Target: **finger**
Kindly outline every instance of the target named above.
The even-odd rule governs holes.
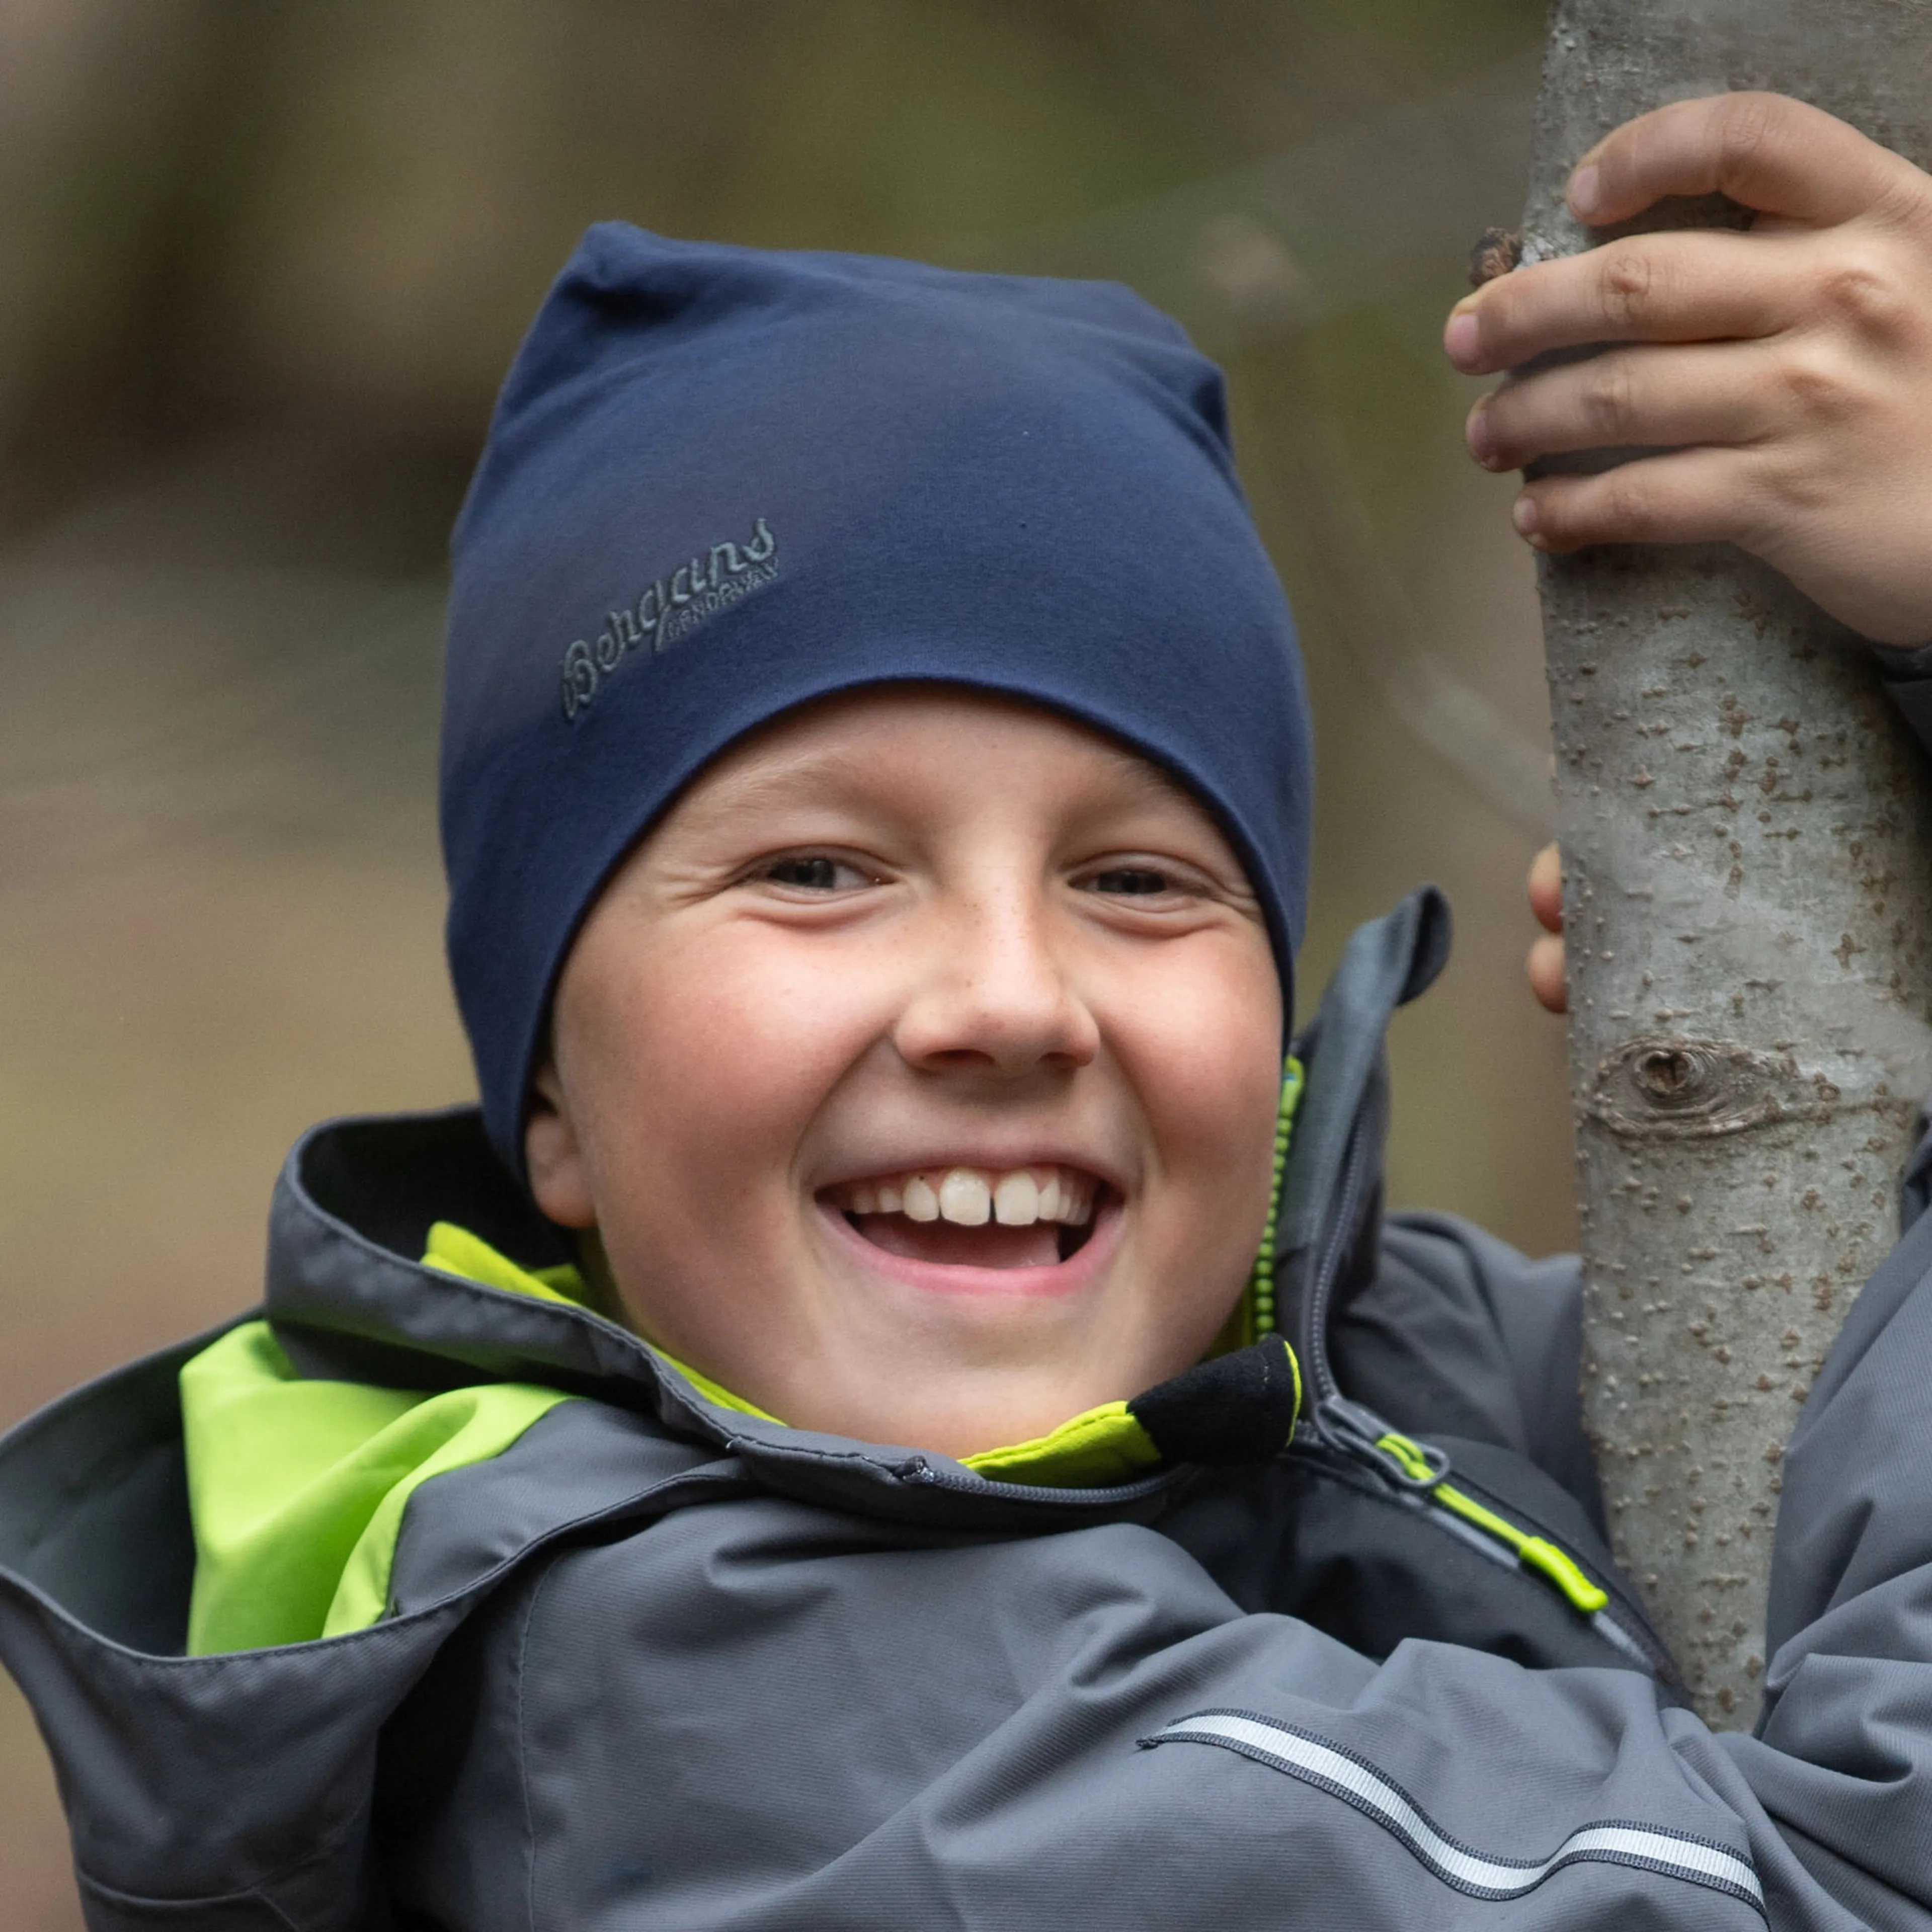
[[[1744,443],[1768,432],[1782,391],[1768,368],[1768,352],[1756,345],[1702,344],[1693,347],[1647,345],[1610,351],[1584,361],[1555,365],[1504,385],[1472,408],[1466,432],[1471,454],[1485,467],[1498,471],[1522,468],[1539,457],[1554,452],[1622,447]]]
[[[1513,508],[1512,519],[1519,533],[1538,550],[1558,554],[1602,543],[1675,543],[1746,540],[1742,511],[1761,494],[1756,483],[1741,472],[1751,461],[1747,452],[1706,446],[1638,458],[1597,474],[1545,476],[1527,484]]]
[[[1820,224],[1844,220],[1891,197],[1918,170],[1835,118],[1804,103],[1767,92],[1737,92],[1674,104],[1626,123],[1582,158],[1571,178],[1568,200],[1579,219],[1596,227],[1635,217],[1661,197],[1723,193],[1748,208]]]
[[[1539,936],[1531,945],[1525,966],[1533,995],[1548,1011],[1561,1014],[1567,1010],[1564,940],[1559,936],[1547,934]]]
[[[1534,860],[1528,874],[1528,889],[1530,908],[1540,923],[1551,934],[1560,933],[1562,928],[1562,880],[1560,848],[1553,841],[1540,850]]]
[[[1485,285],[1453,310],[1444,333],[1444,351],[1462,373],[1482,375],[1514,368],[1550,350],[1609,341],[1688,341],[1760,336],[1788,325],[1795,281],[1789,253],[1774,238],[1708,230],[1629,236],[1575,256],[1532,266]]]

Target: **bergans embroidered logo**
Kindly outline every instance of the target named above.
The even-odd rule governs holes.
[[[748,543],[722,542],[646,587],[633,605],[609,612],[609,622],[593,641],[578,638],[567,647],[562,662],[562,700],[565,718],[572,721],[592,701],[603,680],[616,670],[629,652],[646,648],[658,654],[693,632],[711,616],[776,578],[778,573],[775,535],[760,516]]]

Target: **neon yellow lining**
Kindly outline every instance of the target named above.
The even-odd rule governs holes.
[[[1608,1594],[1587,1577],[1567,1552],[1544,1539],[1530,1535],[1446,1483],[1437,1481],[1429,1492],[1433,1502],[1510,1547],[1521,1563],[1540,1571],[1580,1612],[1593,1613],[1608,1604]],[[1416,1444],[1408,1438],[1391,1432],[1378,1438],[1376,1446],[1395,1458],[1410,1477],[1420,1482],[1432,1475],[1430,1466]]]
[[[584,1284],[579,1269],[569,1263],[536,1270],[524,1268],[470,1231],[457,1224],[438,1220],[430,1228],[422,1264],[476,1283],[550,1301],[580,1306],[584,1300]]]
[[[422,1264],[487,1286],[574,1306],[584,1304],[584,1284],[579,1269],[568,1263],[535,1271],[524,1268],[458,1224],[439,1221],[430,1228]],[[652,1344],[652,1350],[714,1405],[776,1424],[778,1419]]]
[[[300,1378],[265,1322],[234,1328],[184,1366],[180,1380],[190,1505],[197,1555],[187,1640],[190,1656],[303,1642],[367,1627],[383,1615],[404,1510],[416,1489],[434,1474],[494,1458],[566,1396],[558,1391],[526,1384],[493,1384],[435,1394]]]
[[[1088,1486],[1125,1482],[1161,1460],[1160,1451],[1123,1400],[1090,1408],[1061,1424],[1046,1435],[1018,1444],[971,1454],[960,1459],[964,1466],[993,1480],[1046,1486]]]

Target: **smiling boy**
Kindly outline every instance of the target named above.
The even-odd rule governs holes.
[[[1268,1200],[1280,1078],[1281,997],[1263,917],[1232,850],[1203,806],[1141,758],[1037,708],[988,695],[897,685],[820,703],[742,740],[708,768],[604,890],[571,948],[526,1134],[532,1192],[553,1222],[596,1232],[616,1297],[642,1334],[770,1412],[805,1427],[964,1454],[1044,1435],[1072,1415],[1162,1381],[1205,1355],[1247,1278]],[[675,1110],[640,1109],[638,1095],[687,1096]]]
[[[1287,614],[1234,482],[1218,380],[1175,329],[1120,290],[666,242],[616,225],[592,231],[548,299],[508,380],[457,538],[442,789],[453,975],[478,1066],[481,1109],[324,1126],[296,1147],[276,1194],[266,1311],[79,1391],[0,1447],[0,1640],[56,1754],[91,1927],[732,1928],[1678,1924],[1827,1930],[1932,1912],[1932,1456],[1916,1408],[1932,1340],[1932,1220],[1916,1222],[1858,1301],[1786,1458],[1766,1718],[1755,1738],[1707,1732],[1604,1546],[1595,1476],[1577,1418],[1574,1266],[1531,1263],[1449,1217],[1382,1214],[1382,1028],[1442,965],[1444,909],[1425,890],[1361,933],[1288,1053],[1310,812],[1306,710]],[[1462,310],[1450,345],[1468,363],[1580,326],[1591,270],[1552,263]],[[1593,158],[1595,177],[1682,187],[1743,106],[1654,116]],[[1472,430],[1479,458],[1574,433],[1537,377]],[[1900,179],[1835,134],[1808,160],[1801,119],[1760,163],[1847,184]],[[1918,557],[1901,539],[1848,576],[1916,637]],[[1838,255],[1777,260],[1784,300],[1828,334]],[[1882,271],[1904,286],[1932,255],[1932,185],[1918,176],[1924,224]],[[1932,396],[1932,352],[1851,361]],[[1862,477],[1884,495],[1916,458],[1879,434]],[[1588,507],[1537,485],[1545,543]],[[1816,424],[1772,411],[1754,454]]]

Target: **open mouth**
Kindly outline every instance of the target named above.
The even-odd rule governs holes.
[[[863,1239],[888,1253],[921,1263],[1000,1269],[1048,1268],[1071,1258],[1090,1238],[1107,1185],[1090,1174],[1054,1164],[998,1170],[964,1166],[914,1170],[845,1184],[826,1190],[821,1198]]]

